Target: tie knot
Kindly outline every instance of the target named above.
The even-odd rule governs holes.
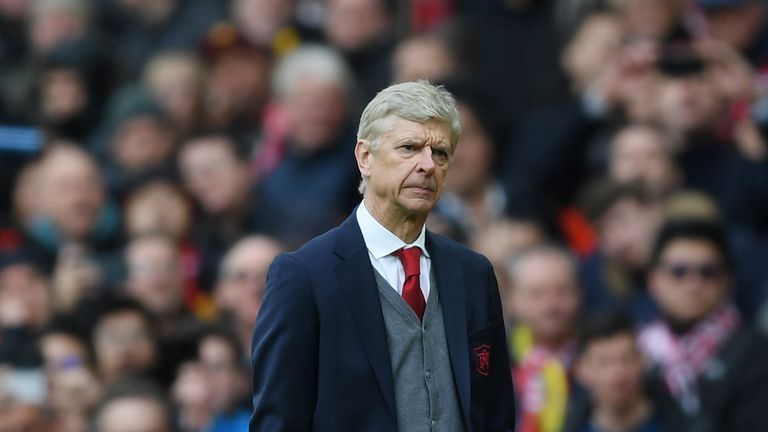
[[[394,253],[400,260],[403,266],[406,277],[420,274],[420,248],[416,247],[412,247],[407,249],[400,249],[394,252]]]

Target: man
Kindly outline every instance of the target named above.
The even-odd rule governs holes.
[[[103,400],[96,410],[93,421],[93,429],[102,432],[169,432],[173,430],[171,409],[161,390],[156,387],[153,383],[135,379],[126,379],[115,384],[107,390]]]
[[[649,279],[650,291],[663,312],[662,317],[642,330],[639,338],[640,346],[651,363],[650,382],[651,395],[658,399],[660,412],[671,421],[669,431],[768,431],[768,416],[765,408],[768,404],[768,351],[765,340],[746,324],[730,301],[734,264],[729,254],[726,238],[721,227],[710,222],[691,220],[669,221],[661,230],[653,249]]]
[[[520,432],[544,432],[561,430],[566,413],[567,400],[571,392],[569,374],[574,352],[574,332],[580,301],[580,290],[575,261],[568,252],[555,245],[541,244],[525,249],[518,254],[508,269],[511,291],[506,304],[516,322],[510,333],[510,349],[513,361],[513,372],[520,401]]]
[[[270,237],[259,235],[252,235],[243,238],[230,248],[222,261],[214,291],[214,301],[225,323],[229,324],[236,333],[238,340],[243,347],[250,346],[253,328],[264,294],[267,272],[270,264],[279,253],[283,250],[282,246]],[[250,354],[244,353],[243,362],[250,358]]]
[[[253,413],[249,431],[490,431],[512,430],[514,398],[506,351],[503,316],[495,276],[487,259],[455,243],[426,231],[423,223],[441,195],[461,126],[453,97],[445,90],[422,81],[394,85],[380,92],[363,111],[354,152],[362,179],[363,202],[342,225],[313,240],[294,253],[279,255],[270,267],[264,300],[256,323],[253,340]]]
[[[661,420],[655,411],[653,403],[644,392],[643,385],[644,364],[642,354],[637,344],[634,324],[626,314],[612,312],[604,312],[590,315],[581,327],[576,349],[577,351],[574,368],[576,379],[589,392],[589,397],[573,397],[564,432],[599,432],[604,431],[659,432],[664,430]]]

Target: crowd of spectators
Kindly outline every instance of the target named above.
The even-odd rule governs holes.
[[[360,201],[358,173],[353,154],[357,119],[365,103],[390,83],[422,79],[444,84],[457,98],[464,131],[452,161],[447,190],[427,226],[485,253],[494,263],[504,303],[517,394],[520,432],[581,431],[768,431],[768,157],[768,4],[762,0],[0,0],[0,430],[57,431],[116,431],[129,422],[142,431],[246,431],[249,412],[250,339],[271,259],[340,223]]]

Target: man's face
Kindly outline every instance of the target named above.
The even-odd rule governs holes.
[[[657,89],[656,106],[657,114],[664,126],[676,133],[687,133],[705,130],[713,125],[713,120],[720,114],[724,107],[718,95],[715,87],[705,74],[686,77],[663,77],[659,82]]]
[[[578,360],[575,368],[577,378],[590,392],[597,406],[602,408],[625,409],[642,397],[642,382],[643,366],[642,357],[632,334],[626,333],[622,333],[592,341]]]
[[[224,339],[214,336],[210,336],[203,339],[199,346],[198,352],[201,364],[208,375],[209,381],[209,388],[212,404],[217,411],[224,411],[232,408],[233,405],[248,393],[247,381],[242,371],[238,366],[239,360],[236,356],[230,344]]]
[[[368,203],[381,211],[381,213],[407,219],[426,216],[436,204],[442,193],[452,154],[449,125],[439,121],[431,120],[424,123],[419,123],[399,118],[393,116],[393,127],[378,138],[379,148],[373,151],[369,151],[369,144],[361,141],[357,143],[356,154],[361,174],[368,179],[366,197],[372,200]]]
[[[104,200],[104,193],[100,174],[96,166],[86,155],[70,150],[62,150],[57,152],[44,162],[41,168],[41,189],[40,200],[44,213],[53,219],[66,238],[81,239],[86,238],[97,219]]]
[[[174,314],[181,305],[182,275],[177,251],[171,241],[164,237],[149,237],[136,240],[129,245],[126,251],[126,261],[128,273],[127,286],[128,292],[148,309],[158,315]]]
[[[249,328],[253,326],[260,308],[265,289],[268,267],[279,251],[278,247],[273,243],[261,240],[251,240],[236,246],[225,258],[218,283],[215,292],[217,306],[224,310],[232,312],[240,324]]]
[[[677,239],[667,244],[660,257],[658,265],[650,272],[650,288],[654,298],[668,317],[682,324],[695,323],[706,317],[724,302],[729,290],[729,277],[721,256],[716,248],[707,241],[696,239]]]
[[[285,97],[284,105],[289,126],[289,137],[294,150],[304,154],[311,154],[329,146],[338,135],[346,117],[346,98],[344,89],[335,84],[309,78],[297,83],[296,87]]]
[[[50,302],[50,287],[47,278],[32,266],[21,264],[15,264],[0,271],[0,322],[4,325],[18,325],[39,328],[46,324],[51,313]]]
[[[111,381],[128,375],[144,373],[151,368],[156,358],[156,348],[150,336],[151,330],[143,316],[130,310],[117,312],[104,318],[98,323],[95,331],[93,344],[99,372],[105,381]]]
[[[353,52],[363,48],[379,37],[386,29],[388,21],[387,11],[379,0],[333,0],[327,2],[324,26],[326,35],[332,44],[343,51]]]
[[[224,138],[204,138],[182,149],[179,160],[182,174],[186,188],[208,213],[219,214],[228,210],[239,204],[240,194],[247,186],[247,181],[246,167],[236,157]]]
[[[524,258],[519,264],[513,282],[511,298],[513,312],[517,320],[530,328],[537,342],[558,342],[570,335],[579,305],[579,296],[574,271],[570,263],[560,256],[553,253],[537,253]]]
[[[138,397],[123,397],[109,403],[103,410],[99,418],[99,431],[104,432],[165,432],[170,430],[169,423],[162,406],[158,402],[151,399]]]
[[[628,270],[638,270],[643,268],[647,265],[650,255],[652,244],[661,222],[660,210],[653,204],[643,204],[631,198],[626,198],[618,201],[598,220],[598,227],[600,239],[600,243],[604,253],[613,261]]]
[[[677,169],[670,150],[659,133],[651,129],[642,127],[632,127],[621,132],[611,144],[609,166],[610,176],[620,182],[639,182],[653,192],[662,193],[671,189],[677,181]]]

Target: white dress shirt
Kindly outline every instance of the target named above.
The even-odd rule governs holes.
[[[425,246],[425,227],[423,226],[417,239],[411,244],[407,244],[378,222],[370,213],[363,202],[357,207],[356,217],[364,239],[373,268],[380,273],[391,286],[401,295],[405,278],[405,273],[400,259],[392,253],[402,248],[418,247],[421,249],[420,264],[420,286],[426,302],[428,298],[430,287],[430,280],[431,260]]]

